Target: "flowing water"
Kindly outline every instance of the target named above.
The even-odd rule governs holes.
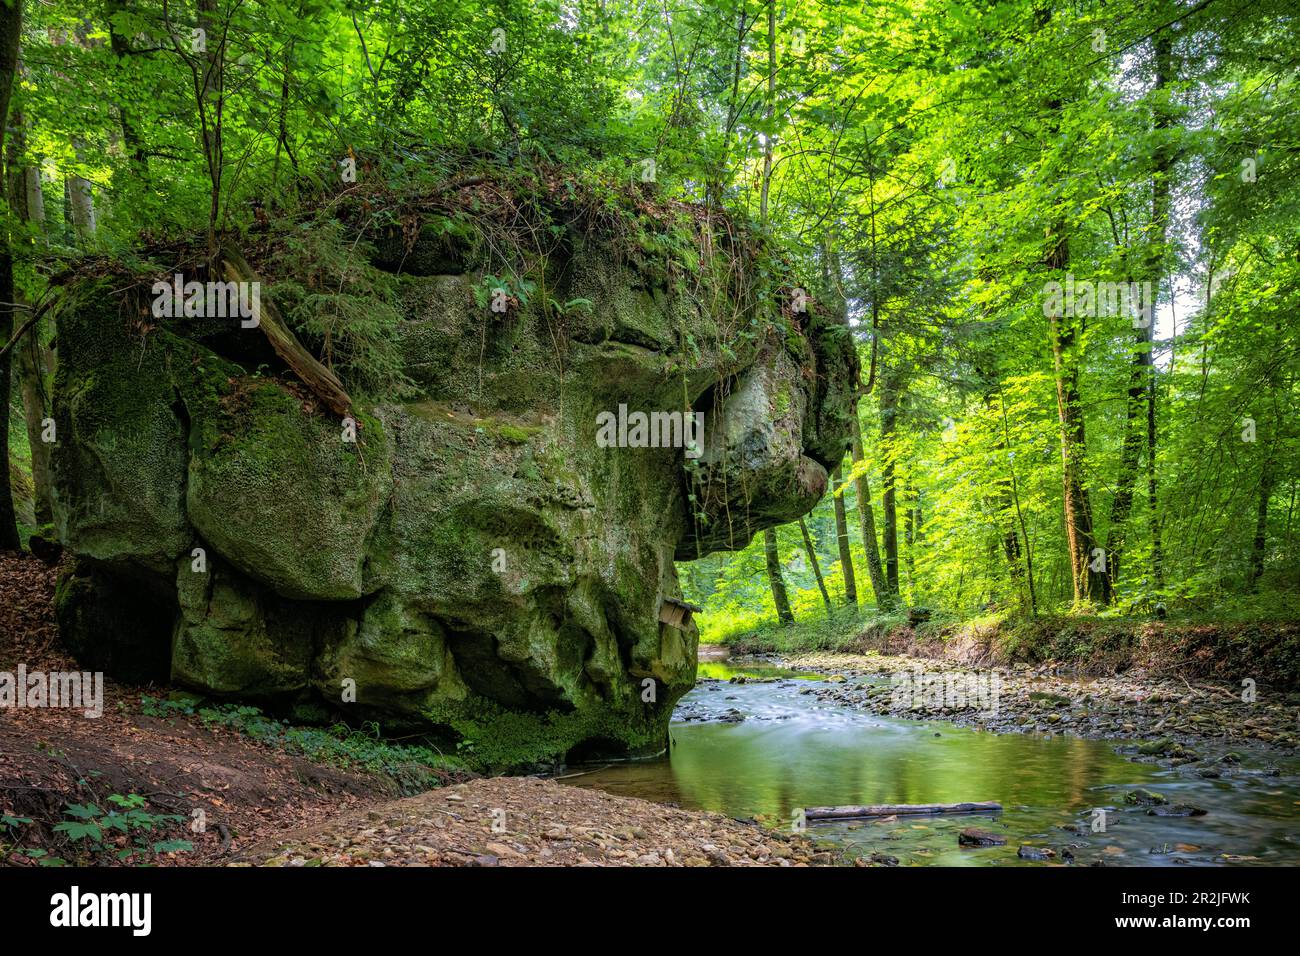
[[[700,663],[700,683],[679,703],[672,725],[670,754],[654,760],[609,764],[566,779],[566,783],[791,827],[800,807],[993,801],[1003,804],[1003,813],[807,823],[807,833],[856,855],[885,854],[905,865],[1011,865],[1031,863],[1016,854],[1021,843],[1054,849],[1057,863],[1071,855],[1076,864],[1137,865],[1292,865],[1300,863],[1300,761],[1242,750],[1243,764],[1222,768],[1222,779],[1199,778],[1194,764],[1175,769],[1134,761],[1115,752],[1117,741],[980,732],[941,722],[877,717],[800,694],[816,676],[758,666]],[[1125,804],[1125,794],[1138,786],[1165,795],[1171,804],[1188,804],[1208,811],[1200,817],[1159,817]],[[1007,837],[1005,846],[959,848],[958,833],[971,826]],[[1210,762],[1228,748],[1196,743],[1193,748]]]

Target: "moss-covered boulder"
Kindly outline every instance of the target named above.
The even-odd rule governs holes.
[[[190,539],[185,507],[187,438],[180,401],[171,379],[170,366],[174,353],[169,335],[144,335],[142,315],[117,301],[110,283],[97,281],[70,290],[59,320],[58,347],[54,412],[56,442],[51,457],[53,505],[57,530],[64,545],[79,556],[110,562],[130,562],[164,573]]]
[[[377,419],[359,413],[348,428],[325,417],[303,414],[302,398],[271,380],[240,381],[218,399],[188,388],[182,392],[190,424],[185,510],[196,534],[242,572],[289,598],[343,600],[361,597],[367,544],[389,495],[391,465],[384,430]]]
[[[175,681],[210,694],[427,733],[489,767],[520,767],[598,753],[644,754],[662,749],[673,704],[694,682],[697,633],[659,621],[664,600],[681,598],[674,560],[745,545],[756,530],[803,515],[825,491],[827,468],[844,450],[856,361],[849,336],[822,314],[782,315],[780,289],[762,296],[736,272],[772,273],[729,248],[723,269],[653,258],[645,249],[681,248],[679,225],[630,247],[592,228],[558,227],[556,247],[507,288],[464,224],[428,223],[348,245],[371,259],[347,267],[392,294],[382,308],[401,317],[382,345],[397,356],[399,386],[354,388],[351,415],[340,421],[267,348],[262,332],[204,318],[150,319],[147,297],[116,294],[122,282],[84,280],[70,289],[59,319],[54,476],[57,532],[80,561],[61,591],[60,622],[71,645],[92,659],[166,669]],[[327,356],[333,343],[285,305],[305,345]],[[309,303],[315,275],[266,275]],[[353,297],[339,314],[365,315]]]

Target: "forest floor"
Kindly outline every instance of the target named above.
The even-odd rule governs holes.
[[[344,770],[279,751],[229,728],[208,726],[194,717],[154,717],[144,712],[141,696],[159,689],[126,686],[105,678],[102,716],[88,719],[81,710],[62,708],[0,708],[0,818],[31,822],[0,825],[0,864],[37,865],[39,861],[112,862],[142,834],[114,832],[99,850],[54,830],[59,823],[79,819],[68,807],[114,808],[112,797],[144,796],[147,812],[159,818],[148,835],[149,848],[124,861],[177,865],[213,862],[244,844],[334,817],[341,811],[394,797],[392,784],[376,776]],[[29,673],[79,670],[60,647],[52,603],[56,571],[29,555],[0,554],[0,671],[14,673],[21,662]],[[185,839],[194,845],[189,852],[154,852],[151,845],[164,839]],[[202,821],[201,832],[194,832],[193,822]]]
[[[221,865],[234,862],[273,865],[823,865],[835,861],[803,838],[767,831],[755,824],[533,778],[477,778],[447,774],[447,786],[401,800],[397,782],[385,775],[308,759],[192,713],[151,710],[144,701],[160,699],[170,688],[127,686],[105,678],[102,717],[88,718],[78,708],[0,708],[0,865],[102,864]],[[13,674],[22,663],[29,673],[78,670],[60,646],[53,607],[56,571],[29,555],[0,554],[0,670]],[[119,830],[106,823],[109,811],[129,814],[121,800],[143,797],[133,824]],[[100,824],[104,836],[97,841],[67,832],[67,824]],[[180,839],[191,843],[190,849],[172,849]]]
[[[1036,668],[1065,669],[1082,678],[1132,677],[1155,680],[1208,681],[1233,686],[1238,697],[1247,678],[1262,690],[1267,684],[1275,695],[1300,693],[1300,609],[1286,618],[1169,618],[1091,614],[1019,616],[1003,609],[970,619],[936,612],[916,621],[907,610],[887,613],[842,610],[829,617],[810,619],[789,627],[767,626],[722,637],[719,644],[734,654],[777,654],[787,658],[803,654],[880,655],[941,662],[976,668],[998,667],[1019,671]]]
[[[708,812],[690,811],[631,797],[622,797],[533,777],[500,777],[475,780],[349,814],[336,821],[260,845],[237,855],[235,865],[296,866],[392,866],[417,865],[532,866],[617,865],[630,866],[792,866],[829,865],[837,861],[831,852],[817,849],[810,840]]]

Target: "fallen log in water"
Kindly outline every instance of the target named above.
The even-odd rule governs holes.
[[[994,802],[965,802],[948,804],[898,805],[821,807],[804,808],[805,819],[809,821],[866,817],[880,817],[896,815],[925,815],[994,812],[1001,812],[1003,808],[1001,804]]]

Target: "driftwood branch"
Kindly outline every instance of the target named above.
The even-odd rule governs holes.
[[[319,361],[304,347],[284,321],[274,304],[260,298],[259,327],[279,356],[289,367],[332,411],[341,416],[348,415],[352,404],[351,399],[336,375]],[[260,278],[232,243],[222,242],[221,253],[225,274],[229,280],[241,282],[260,282]]]
[[[1001,812],[1003,808],[1001,804],[994,802],[967,802],[948,804],[896,805],[817,807],[805,808],[805,820],[823,820],[902,815],[925,815],[994,812]]]

